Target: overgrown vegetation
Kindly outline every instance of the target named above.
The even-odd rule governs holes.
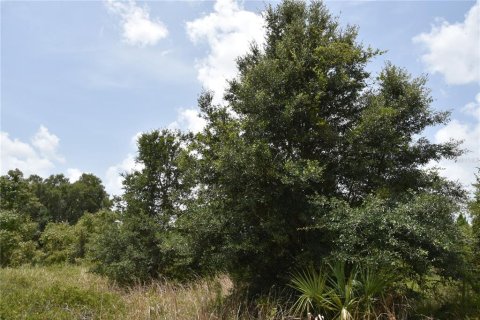
[[[0,269],[0,319],[144,319],[219,319],[218,314],[227,312],[225,302],[225,298],[231,286],[231,282],[225,277],[214,278],[202,281],[197,281],[184,285],[161,281],[153,282],[145,286],[134,286],[127,288],[122,288],[113,284],[106,279],[88,272],[85,267],[60,265],[47,267],[32,267],[8,268]],[[237,312],[239,305],[235,306],[232,312]]]
[[[268,319],[320,313],[328,319],[412,319],[426,317],[443,319],[480,317],[480,180],[475,186],[475,196],[471,200],[460,186],[439,176],[437,171],[424,169],[427,163],[463,154],[458,141],[436,144],[421,135],[427,127],[448,123],[448,113],[433,111],[426,77],[413,78],[408,72],[387,62],[380,74],[370,75],[365,66],[382,52],[358,43],[356,27],[342,27],[321,2],[286,1],[265,11],[266,41],[262,47],[253,43],[249,52],[238,60],[238,77],[231,80],[222,104],[214,105],[212,94],[204,91],[197,102],[207,126],[198,135],[160,129],[142,134],[138,141],[137,170],[124,176],[124,194],[110,201],[99,178],[85,173],[73,184],[62,175],[53,175],[46,179],[33,175],[27,178],[17,169],[0,178],[0,250],[2,280],[2,316],[9,318],[93,318]],[[110,285],[101,277],[84,273],[83,267],[37,267],[61,264],[82,265],[116,283]],[[64,287],[62,271],[100,286],[76,282]],[[53,278],[38,284],[23,274],[30,272]],[[229,291],[218,281],[218,274],[227,274],[234,288]],[[52,274],[58,272],[60,279],[54,280]],[[18,303],[30,306],[21,310]]]

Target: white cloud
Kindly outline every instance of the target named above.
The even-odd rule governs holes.
[[[129,172],[134,168],[135,163],[135,159],[134,155],[129,153],[123,161],[118,164],[109,167],[106,172],[105,177],[105,187],[107,192],[112,195],[120,195],[122,192],[123,180],[122,173]]]
[[[56,135],[50,133],[47,128],[42,125],[39,130],[31,140],[32,144],[39,152],[43,157],[51,159],[62,163],[66,161],[61,155],[57,154],[58,145],[60,140]]]
[[[244,54],[248,51],[249,45],[254,41],[261,45],[264,41],[264,21],[260,14],[244,10],[233,0],[217,0],[214,6],[214,12],[193,21],[187,22],[187,32],[191,40],[195,43],[202,42],[206,42],[209,47],[209,51],[208,56],[197,62],[198,79],[202,83],[204,87],[215,92],[215,99],[218,103],[223,94],[227,84],[225,79],[232,79],[236,74],[236,58]]]
[[[79,180],[80,177],[82,176],[83,172],[76,168],[68,168],[66,172],[66,177],[69,179],[70,183],[73,183]]]
[[[130,141],[130,145],[134,148],[137,148],[137,144],[139,139],[143,133],[143,132],[140,131],[138,132],[132,137]]]
[[[462,110],[463,112],[472,116],[479,121],[480,121],[480,93],[478,93],[475,98],[475,101],[473,102],[468,103]]]
[[[12,139],[7,132],[0,132],[0,148],[1,154],[0,171],[3,175],[10,170],[17,168],[21,170],[25,175],[36,174],[45,177],[51,174],[57,163],[62,163],[65,161],[64,157],[58,154],[59,138],[55,135],[49,132],[46,127],[41,126],[31,140],[31,143],[24,142],[18,139]]]
[[[168,36],[168,30],[160,20],[152,20],[150,17],[149,11],[147,7],[141,7],[137,6],[134,0],[131,0],[127,2],[115,0],[106,0],[106,5],[109,11],[119,16],[121,20],[123,31],[123,37],[126,42],[131,45],[137,45],[141,46],[154,45],[160,40]]]
[[[108,168],[105,174],[105,188],[107,192],[111,195],[119,195],[123,193],[123,179],[122,174],[127,173],[131,173],[136,170],[140,170],[144,167],[135,161],[135,157],[133,153],[128,153],[126,157],[119,163]]]
[[[198,109],[183,109],[178,112],[177,120],[168,125],[168,129],[182,129],[190,131],[194,133],[197,133],[203,130],[206,125],[206,120],[200,117]]]
[[[462,111],[473,116],[474,124],[464,123],[457,120],[453,120],[446,126],[435,133],[435,142],[440,143],[446,142],[451,139],[459,140],[463,140],[462,148],[470,150],[456,161],[448,160],[441,160],[438,164],[442,169],[441,174],[446,177],[452,180],[461,182],[467,189],[472,190],[471,184],[475,182],[475,178],[474,174],[480,166],[480,93],[476,95],[476,101],[468,104],[462,109]]]
[[[466,15],[464,22],[451,24],[447,21],[441,20],[435,25],[434,25],[429,33],[422,33],[413,38],[414,42],[423,44],[426,48],[428,52],[422,56],[422,60],[426,64],[429,71],[433,73],[439,73],[443,75],[447,83],[452,84],[463,84],[480,81],[480,2],[476,2]]]
[[[122,174],[127,173],[131,173],[136,170],[141,170],[144,166],[135,161],[135,155],[137,151],[137,143],[136,143],[142,132],[137,132],[130,140],[130,145],[134,151],[130,152],[126,156],[122,161],[117,164],[111,166],[106,170],[105,175],[105,188],[107,192],[111,195],[119,195],[123,193],[123,179]]]

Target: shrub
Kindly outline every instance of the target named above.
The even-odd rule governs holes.
[[[40,238],[40,242],[42,246],[43,256],[43,262],[46,264],[50,264],[66,262],[74,262],[76,257],[76,239],[75,228],[67,223],[48,223]]]
[[[38,255],[36,242],[34,240],[38,231],[38,224],[33,222],[26,216],[10,210],[0,210],[0,266],[19,265],[27,263],[35,262],[35,258]]]
[[[133,217],[126,219],[120,215],[113,213],[103,216],[104,220],[99,224],[97,232],[93,236],[90,248],[89,257],[94,264],[93,270],[98,273],[105,275],[121,284],[131,284],[137,281],[145,281],[152,277],[157,277],[156,269],[159,264],[156,259],[158,248],[155,226],[151,218],[147,216]]]
[[[333,249],[330,253],[334,260],[346,261],[383,267],[394,267],[407,277],[414,276],[418,277],[425,276],[433,269],[439,274],[444,276],[461,277],[462,273],[458,266],[462,265],[461,252],[460,232],[453,218],[456,206],[451,200],[444,196],[430,193],[414,193],[407,199],[403,201],[384,200],[379,197],[370,197],[360,206],[351,206],[344,201],[332,200],[321,200],[316,204],[319,215],[323,215],[315,228],[318,232],[331,240]],[[308,230],[312,233],[317,231]]]

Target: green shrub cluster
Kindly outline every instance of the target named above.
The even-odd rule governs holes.
[[[26,263],[29,263],[38,259],[37,243],[35,240],[38,236],[38,225],[30,220],[29,218],[12,211],[4,210],[0,210],[0,265],[3,267],[11,265],[16,266]]]

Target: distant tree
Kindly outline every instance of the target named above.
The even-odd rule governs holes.
[[[103,209],[108,209],[111,205],[108,194],[106,192],[101,180],[93,174],[89,174],[83,173],[78,180],[71,185],[69,192],[70,193],[69,214],[68,221],[75,223],[85,212],[94,213]]]
[[[10,170],[6,175],[0,176],[0,208],[7,210],[14,210],[18,212],[24,213],[30,216],[35,220],[41,220],[41,214],[45,209],[36,195],[34,189],[27,179],[24,178],[23,173],[18,169],[14,170]]]
[[[27,179],[32,189],[45,209],[43,225],[49,222],[67,222],[74,225],[85,212],[93,213],[110,207],[109,197],[104,188],[100,179],[94,175],[83,173],[77,182],[72,183],[62,174],[51,175],[46,179],[33,175]]]
[[[2,266],[15,265],[26,263],[44,263],[73,262],[75,258],[81,258],[85,255],[86,245],[90,236],[85,225],[76,227],[72,226],[86,213],[95,213],[100,210],[110,208],[110,201],[108,195],[105,191],[100,179],[91,174],[84,174],[72,185],[64,175],[52,175],[45,180],[36,174],[24,179],[22,171],[18,170],[10,170],[8,174],[0,177],[0,257]]]
[[[62,174],[56,174],[50,176],[42,181],[36,189],[39,193],[37,195],[40,201],[45,207],[47,211],[48,222],[69,222],[70,193],[70,188],[71,186],[69,180]]]
[[[82,174],[78,181],[72,184],[63,174],[52,175],[45,179],[37,175],[32,175],[25,179],[21,170],[15,170],[10,170],[8,174],[0,177],[0,208],[27,214],[35,221],[39,223],[40,229],[44,228],[48,222],[66,222],[73,224],[86,212],[93,213],[111,206],[108,194],[105,191],[100,179],[92,174]]]

